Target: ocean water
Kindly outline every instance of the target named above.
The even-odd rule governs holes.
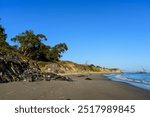
[[[149,90],[150,92],[150,73],[122,73],[120,74],[107,74],[106,76],[110,79],[114,81],[124,82],[135,86],[141,88],[146,89],[144,90]]]

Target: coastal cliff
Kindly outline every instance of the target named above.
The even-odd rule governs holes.
[[[58,75],[59,74],[63,75],[61,74],[86,73],[120,73],[121,71],[120,69],[114,68],[115,69],[104,68],[99,66],[89,65],[79,64],[68,61],[50,62],[44,62],[29,60],[22,58],[24,57],[19,57],[19,55],[12,53],[0,52],[0,82],[3,83],[15,81],[23,81],[21,80],[28,81],[37,81],[46,80],[48,81],[52,79],[57,80],[55,79],[70,81],[72,80],[68,78]]]
[[[95,72],[100,73],[121,73],[121,70],[117,68],[106,68],[98,66],[96,66],[92,64],[91,65],[79,64],[69,61],[60,61],[55,63],[45,62],[38,62],[38,64],[40,68],[43,72],[50,72],[62,74],[66,74],[81,73],[95,73],[93,72],[97,73]]]

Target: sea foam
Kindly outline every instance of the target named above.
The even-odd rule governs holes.
[[[107,74],[106,76],[110,79],[114,81],[124,82],[135,86],[141,88],[146,89],[144,90],[149,90],[150,92],[150,73],[122,73],[120,74]]]

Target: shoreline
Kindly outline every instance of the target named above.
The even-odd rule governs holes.
[[[150,91],[143,88],[138,87],[129,83],[125,82],[121,81],[123,82],[119,81],[117,81],[109,79],[107,76],[103,75],[105,78],[113,82],[116,82],[126,84],[133,87],[146,91],[149,91],[150,93]]]
[[[76,72],[70,73],[71,72],[67,73],[58,73],[58,75],[66,76],[70,75],[68,76],[75,75],[83,75],[96,74],[102,74],[102,75],[106,74],[110,74],[114,73],[119,74],[119,72]]]
[[[61,81],[50,81],[30,82],[14,82],[10,83],[0,84],[0,91],[1,95],[0,96],[0,100],[150,100],[150,91],[147,91],[143,89],[133,86],[129,84],[120,82],[112,81],[102,74],[97,74],[99,73],[93,74],[88,74],[82,74],[66,75],[73,79],[73,82]],[[90,78],[92,80],[85,80],[86,78]]]

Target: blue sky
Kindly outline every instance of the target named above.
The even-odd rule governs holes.
[[[52,46],[61,42],[65,42],[68,46],[70,50],[63,54],[62,60],[70,60],[79,63],[85,63],[87,60],[89,64],[93,64],[102,66],[107,67],[117,67],[127,71],[132,71],[141,69],[141,66],[145,67],[146,69],[150,71],[150,0],[0,0],[0,16],[1,20],[0,22],[5,28],[8,35],[7,41],[11,44],[10,39],[16,35],[28,29],[32,29],[36,33],[41,33],[47,35],[48,41],[44,43]]]

